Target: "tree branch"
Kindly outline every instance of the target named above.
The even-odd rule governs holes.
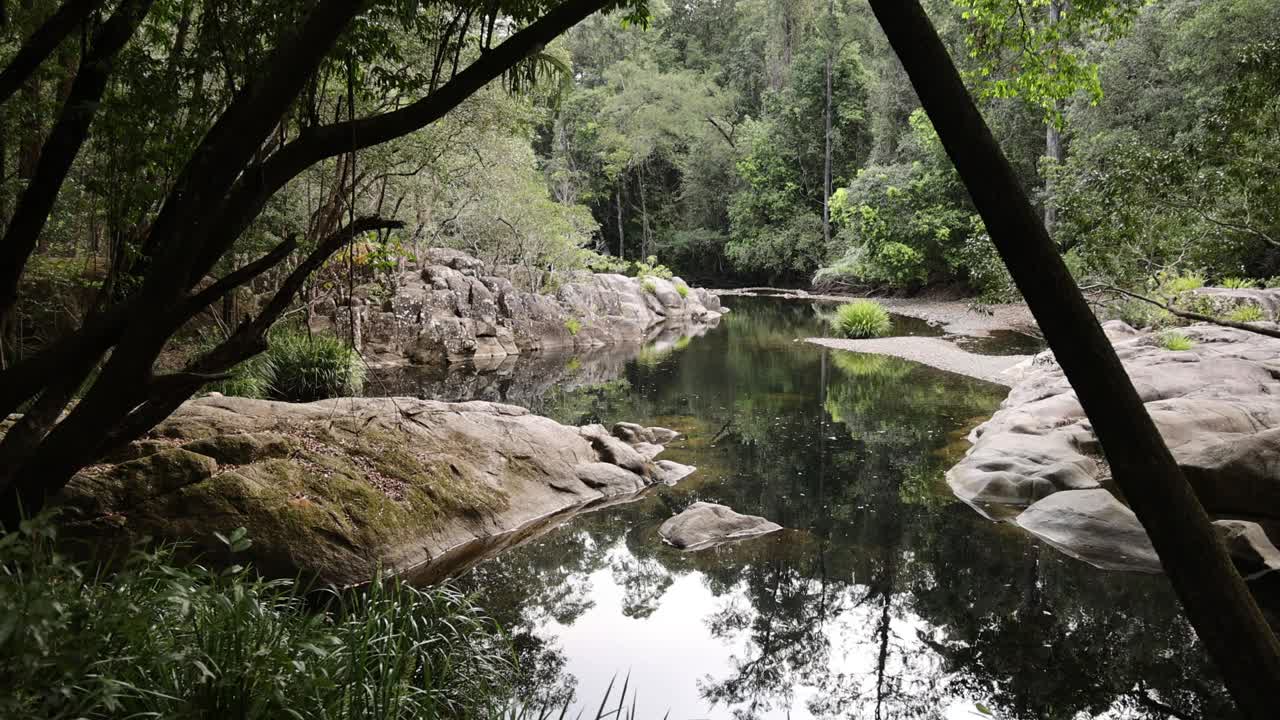
[[[35,174],[20,200],[0,246],[0,316],[6,315],[16,302],[19,282],[28,259],[35,248],[72,163],[86,139],[114,65],[114,58],[132,36],[155,0],[125,0],[95,34],[91,47],[81,63],[70,92],[54,127],[41,150]]]
[[[0,106],[9,99],[27,80],[52,53],[64,39],[94,11],[105,4],[105,0],[66,0],[30,37],[0,74]]]
[[[1082,292],[1109,292],[1129,297],[1152,305],[1183,319],[1212,324],[1241,330],[1280,339],[1280,331],[1256,325],[1217,318],[1190,311],[1180,309],[1170,304],[1133,292],[1113,286],[1101,284],[1080,287]]]

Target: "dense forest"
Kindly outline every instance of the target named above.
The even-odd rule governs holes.
[[[609,266],[609,258],[641,261],[652,256],[693,281],[723,285],[775,284],[917,289],[938,283],[1001,300],[1012,296],[1006,273],[986,245],[985,231],[869,9],[860,2],[731,0],[650,5],[648,26],[613,15],[594,15],[548,46],[537,62],[542,82],[486,88],[427,130],[368,151],[319,163],[283,188],[233,252],[243,258],[292,233],[313,241],[335,227],[345,212],[382,214],[406,224],[364,248],[368,267],[399,261],[421,247],[443,244],[463,248],[494,264],[530,263],[549,270]],[[932,16],[1077,277],[1139,288],[1161,276],[1192,275],[1211,281],[1267,283],[1277,269],[1278,68],[1277,7],[1262,0],[1077,3],[1065,14],[1057,2],[1031,3],[1020,15],[990,0],[931,3]],[[158,3],[144,24],[150,45],[127,47],[105,95],[94,135],[76,158],[45,233],[29,282],[73,283],[86,262],[113,269],[142,251],[146,220],[181,153],[198,139],[203,117],[236,90],[264,51],[248,28],[263,29],[261,10],[187,1]],[[393,107],[408,89],[427,81],[441,58],[411,27],[369,27],[334,67],[312,83],[298,125]],[[11,214],[18,193],[33,175],[52,111],[71,91],[77,41],[69,41],[5,106],[0,217]],[[47,11],[36,1],[11,10],[6,37],[13,44]],[[159,131],[169,143],[145,142]]]

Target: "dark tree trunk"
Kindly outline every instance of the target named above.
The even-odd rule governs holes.
[[[39,155],[30,183],[20,199],[0,246],[0,316],[8,315],[16,302],[19,282],[29,256],[35,248],[72,163],[87,137],[112,69],[114,57],[133,34],[154,0],[126,0],[97,33],[76,77],[61,113]]]
[[[871,6],[903,64],[945,148],[966,185],[996,247],[1013,276],[1094,427],[1117,483],[1146,529],[1183,607],[1244,716],[1256,720],[1275,717],[1275,688],[1280,688],[1280,646],[1239,574],[1235,570],[1208,517],[1162,439],[1115,352],[1097,322],[965,86],[918,0],[870,0]]]
[[[1061,134],[1056,117],[1046,125],[1046,157],[1056,166],[1060,165],[1064,159]],[[1057,208],[1054,188],[1050,178],[1046,176],[1044,191],[1044,223],[1047,231],[1052,239],[1055,231],[1057,219]],[[1049,16],[1049,25],[1052,26],[1060,20],[1062,5],[1058,0],[1050,0],[1048,8]],[[1053,109],[1056,114],[1060,109],[1060,103],[1055,102]]]
[[[26,42],[0,74],[0,104],[4,103],[34,74],[41,64],[81,22],[95,10],[105,4],[104,0],[67,0]]]
[[[832,191],[833,120],[833,73],[835,40],[835,23],[834,0],[828,0],[828,44],[825,61],[825,99],[824,114],[825,136],[823,186],[823,231],[826,251],[831,249],[831,231],[830,199]]]

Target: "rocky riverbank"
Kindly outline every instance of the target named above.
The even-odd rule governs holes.
[[[423,253],[422,266],[396,274],[389,288],[375,283],[356,288],[349,308],[329,301],[315,308],[312,325],[336,330],[343,337],[352,332],[366,360],[375,365],[418,364],[444,364],[465,361],[492,362],[520,354],[553,349],[580,350],[644,342],[675,327],[694,327],[716,323],[724,311],[716,294],[689,286],[678,278],[636,278],[615,274],[578,272],[567,274],[554,292],[544,294],[521,286],[526,280],[518,270],[488,272],[483,262],[457,250],[431,249]]]
[[[1229,328],[1201,324],[1178,330],[1192,342],[1189,350],[1167,350],[1156,333],[1137,331],[1117,321],[1104,326],[1155,423],[1206,509],[1214,516],[1240,569],[1250,578],[1280,578],[1280,553],[1273,544],[1280,538],[1280,398],[1280,340]],[[1143,528],[1112,487],[1108,468],[1087,417],[1052,354],[1045,352],[1029,363],[999,412],[972,432],[970,453],[947,474],[956,495],[992,519],[1007,519],[1065,552],[1100,567],[1158,573],[1160,565]]]
[[[262,572],[279,576],[302,574],[332,586],[368,580],[378,568],[409,572],[474,541],[511,533],[561,513],[633,496],[656,483],[675,483],[694,468],[655,459],[676,432],[632,425],[568,427],[514,406],[482,402],[448,403],[402,398],[347,398],[300,405],[217,396],[189,401],[150,434],[110,462],[86,469],[71,482],[61,497],[66,527],[73,534],[123,542],[145,537],[193,543],[198,551],[218,553],[213,534],[245,527],[254,542],[248,556]]]

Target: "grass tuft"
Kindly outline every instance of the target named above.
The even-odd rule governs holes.
[[[568,332],[573,336],[578,335],[582,328],[582,323],[577,317],[570,317],[565,321],[564,325]]]
[[[830,321],[833,331],[842,337],[853,338],[872,338],[887,334],[892,326],[888,313],[878,302],[863,299],[844,304],[838,307]]]
[[[1258,286],[1254,280],[1236,277],[1226,277],[1221,280],[1221,287],[1229,289],[1251,289]]]
[[[1158,341],[1161,347],[1170,351],[1185,351],[1189,350],[1195,345],[1194,341],[1182,333],[1174,331],[1167,331],[1158,335]]]
[[[1239,323],[1250,323],[1262,321],[1264,316],[1261,308],[1256,305],[1248,304],[1239,306],[1227,314],[1226,318],[1231,321]]]

